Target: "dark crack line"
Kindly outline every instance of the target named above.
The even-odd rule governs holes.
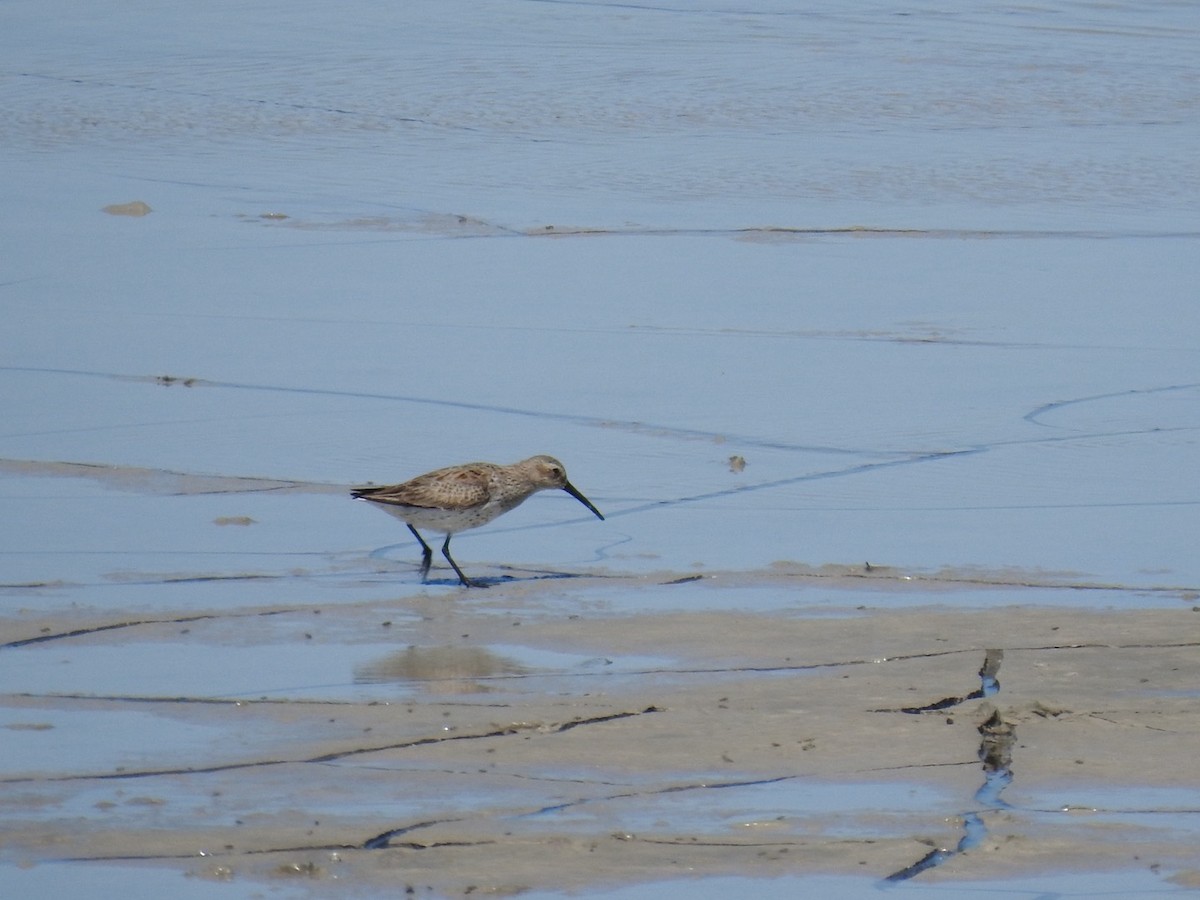
[[[1023,416],[1024,420],[1041,427],[1064,428],[1070,426],[1050,425],[1039,420],[1048,413],[1055,412],[1071,406],[1115,399],[1161,393],[1185,391],[1200,388],[1200,383],[1186,383],[1146,388],[1136,388],[1052,402],[1041,405]]]
[[[945,762],[919,763],[911,763],[855,769],[847,773],[838,773],[844,775],[872,774],[883,772],[901,772],[911,770],[946,768],[958,768],[964,766],[978,766],[978,759],[974,760],[964,760]]]
[[[885,877],[883,881],[893,883],[907,881],[927,870],[941,865],[949,859],[981,845],[989,833],[982,813],[1008,808],[1008,804],[999,796],[1012,782],[1012,751],[1016,738],[1015,724],[1005,720],[997,709],[991,707],[989,716],[977,728],[981,738],[978,756],[984,775],[983,783],[976,792],[974,800],[981,808],[962,813],[962,834],[954,849],[935,848],[914,863]],[[977,693],[980,697],[992,697],[999,691],[998,675],[1004,655],[1003,650],[987,650],[979,673],[981,687]]]
[[[596,797],[587,797],[543,807],[523,813],[514,814],[516,818],[528,818],[540,816],[588,804],[643,797],[650,797],[695,790],[714,790],[771,784],[808,776],[798,775],[785,775],[770,778],[699,784],[676,785],[652,790],[632,790]],[[384,832],[369,839],[363,845],[365,849],[378,849],[397,846],[391,840],[415,830],[441,824],[464,821],[464,816],[417,823]]]
[[[499,842],[489,839],[488,840],[468,841],[435,841],[426,843],[418,842],[410,842],[388,843],[383,846],[389,849],[402,849],[421,850],[451,847],[470,847],[491,845]],[[364,845],[361,849],[383,849]]]
[[[0,695],[26,699],[75,701],[101,703],[162,704],[203,704],[236,706],[279,705],[343,708],[359,708],[401,706],[411,706],[415,704],[402,700],[355,700],[315,699],[300,697],[246,697],[237,695],[210,697],[200,697],[157,695],[114,695],[71,693],[52,693],[18,692]],[[447,702],[438,705],[461,709],[480,710],[507,710],[513,708],[513,704],[504,702],[486,703],[457,703]],[[431,683],[427,679],[421,683]]]
[[[580,726],[597,724],[663,711],[662,708],[651,705],[638,712],[622,712],[564,723],[555,729],[554,733],[562,733]]]
[[[230,618],[264,617],[296,612],[293,608],[245,613],[212,613],[170,618],[136,620],[86,627],[64,632],[57,632],[0,644],[0,650],[14,648],[106,632],[149,625],[176,624],[184,624],[202,621]]]
[[[262,849],[249,849],[217,852],[203,850],[190,853],[98,855],[58,857],[52,861],[69,863],[82,862],[150,862],[155,861],[209,859],[240,855],[251,856],[278,853],[315,852],[325,851],[330,852],[358,850],[358,845],[346,843],[331,843],[291,847],[285,847]]]
[[[640,711],[609,714],[547,726],[525,723],[499,727],[486,732],[429,737],[368,747],[360,747],[306,758],[263,760],[252,762],[239,762],[197,767],[185,767],[104,773],[76,774],[53,776],[24,776],[0,779],[0,784],[31,783],[48,783],[93,780],[125,780],[182,775],[203,775],[245,769],[274,767],[286,765],[326,764],[357,756],[467,740],[477,740],[500,737],[531,731],[540,731],[547,734],[559,734],[585,725],[600,724],[662,711],[660,707],[650,706]]]
[[[872,709],[871,712],[917,714],[942,711],[968,701],[990,697],[999,691],[998,672],[1005,650],[997,648],[986,651],[984,664],[979,673],[981,680],[981,688],[961,696],[951,696],[920,706]],[[1200,641],[1145,644],[1076,643],[1072,644],[1013,647],[1009,651],[1032,652],[1045,652],[1090,649],[1170,649],[1200,647]],[[964,653],[978,652],[978,647],[925,654],[918,654],[884,658],[878,662],[886,662],[936,657]],[[856,661],[829,665],[855,665],[862,661]]]
[[[989,452],[999,448],[1094,439],[1099,436],[1151,433],[1179,429],[1148,429],[1113,432],[1091,432],[1043,438],[1023,438],[944,450],[891,450],[793,444],[750,435],[720,435],[722,439],[757,448],[795,452],[814,452],[873,458],[870,462],[757,483],[745,483],[690,496],[656,500],[608,512],[609,519],[665,508],[723,498],[741,493],[768,490],[832,478],[848,477],[897,466],[905,466]],[[588,427],[619,428],[635,433],[689,440],[712,440],[719,436],[711,432],[632,421],[619,421],[601,417],[406,395],[333,390],[326,388],[272,385],[170,376],[140,376],[98,371],[16,366],[0,367],[0,371],[11,371],[172,384],[182,381],[193,387],[339,397],[425,405],[556,421]],[[561,521],[499,529],[503,531],[520,531],[559,526]]]
[[[491,779],[505,779],[542,784],[561,785],[580,785],[588,787],[601,787],[605,788],[632,787],[630,783],[611,780],[546,776],[537,775],[514,771],[489,770],[486,774]],[[449,768],[431,769],[425,766],[383,766],[361,765],[356,767],[356,771],[372,771],[385,772],[393,775],[410,774],[418,776],[433,773],[458,777],[473,778],[481,774],[478,768]]]
[[[309,763],[327,763],[350,757],[390,750],[400,750],[418,746],[466,740],[472,740],[499,737],[527,731],[541,731],[548,734],[559,734],[578,727],[609,722],[663,711],[656,706],[650,706],[640,711],[609,714],[563,723],[545,728],[539,725],[527,724],[504,726],[489,732],[463,735],[450,735],[425,738],[378,747],[340,751],[308,759],[302,761]]]
[[[367,839],[358,846],[367,850],[382,849],[397,846],[426,846],[416,842],[412,843],[406,842],[397,845],[391,843],[392,839],[422,829],[444,824],[452,824],[463,821],[464,817],[451,817],[420,822],[387,830]]]
[[[1171,585],[1143,586],[1089,582],[1055,582],[994,578],[939,575],[911,574],[868,563],[865,569],[825,573],[817,571],[807,572],[781,573],[778,577],[793,579],[857,579],[887,583],[902,582],[906,584],[959,585],[1006,588],[1023,588],[1053,590],[1122,592],[1152,594],[1157,593],[1185,593],[1200,590],[1194,586]]]
[[[978,646],[958,649],[899,655],[890,657],[776,665],[576,672],[572,671],[553,671],[477,676],[473,680],[481,682],[497,682],[543,678],[617,678],[692,675],[779,674],[927,659],[980,652]],[[268,698],[95,695],[72,693],[25,693],[12,695],[33,698],[142,703],[175,703],[249,704],[254,703],[332,705],[350,706],[362,705],[354,701],[308,700],[300,698]],[[1172,649],[1200,647],[1200,641],[1117,644],[1092,642],[1010,647],[1009,651],[1040,652],[1087,649]],[[187,618],[125,623],[48,636],[0,645],[0,649],[56,638],[145,624],[188,622]],[[917,713],[944,709],[968,699],[978,699],[979,691],[963,697],[949,697],[921,707],[881,708],[870,711]],[[249,616],[274,615],[304,610],[281,610],[244,614]],[[508,708],[508,704],[456,704],[473,707]],[[225,614],[209,614],[195,619],[224,618]],[[436,678],[423,683],[437,683]]]
[[[238,849],[218,851],[199,851],[195,853],[158,854],[60,857],[55,861],[64,862],[128,862],[224,858],[278,854],[351,851],[366,849],[361,843],[330,843],[256,849]],[[420,850],[450,847],[466,847],[483,846],[498,843],[491,839],[471,841],[458,841],[404,842],[388,845],[392,848]],[[435,821],[427,824],[440,824]],[[457,820],[444,820],[449,822]]]
[[[679,675],[781,674],[926,659],[980,652],[978,647],[870,659],[862,659],[803,664],[676,669],[629,670],[614,672],[565,672],[517,673],[475,677],[478,682],[496,682],[537,678],[604,678],[655,677]],[[151,695],[147,696],[19,692],[9,696],[31,699],[150,704],[276,705],[349,707],[390,705],[382,701],[367,702],[296,698],[198,697]],[[1087,649],[1172,649],[1200,647],[1200,641],[1145,644],[1082,643],[1012,647],[1009,651],[1042,652]],[[871,712],[917,714],[942,711],[967,701],[990,695],[982,688],[965,695],[948,697],[920,706],[872,709]],[[652,706],[640,712],[612,714],[561,726],[564,731],[581,725],[663,710]],[[185,622],[191,619],[174,619],[130,623],[83,630],[80,634],[144,624]],[[452,704],[472,708],[509,709],[511,704],[495,703],[491,704]],[[0,648],[77,634],[73,632],[3,645]],[[248,615],[275,615],[287,610]],[[195,617],[199,619],[222,617],[213,615]],[[436,678],[423,683],[437,683]]]
[[[368,702],[297,698],[277,698],[265,697],[251,698],[229,697],[198,697],[158,695],[135,696],[129,695],[98,695],[75,693],[45,693],[19,692],[8,696],[25,699],[74,701],[101,703],[225,705],[234,706],[269,705],[284,705],[322,707],[362,707],[390,705],[386,702],[374,701]],[[493,708],[509,708],[509,705],[496,704]]]
[[[992,696],[1000,690],[997,676],[1004,654],[1004,649],[991,649],[986,651],[984,663],[979,672],[981,687],[962,696],[947,697],[922,706],[903,707],[894,709],[876,709],[871,712],[899,712],[909,714],[918,714],[942,711],[969,701]]]
[[[901,458],[861,463],[856,465],[808,473],[762,482],[742,484],[697,494],[651,501],[606,513],[607,519],[689,504],[725,498],[738,494],[751,493],[823,480],[847,477],[890,468],[906,466],[984,452],[980,449],[919,452],[905,455]],[[549,526],[524,526],[520,530]],[[519,530],[515,527],[507,530]]]
[[[683,584],[703,580],[708,576],[696,574],[676,578],[660,583],[664,586]]]
[[[634,798],[659,796],[668,794],[699,790],[715,790],[771,784],[812,776],[800,774],[793,774],[764,778],[724,782],[676,785],[650,790],[632,790],[596,797],[586,797],[547,806],[524,813],[517,814],[516,818],[528,818],[556,812],[584,805]]]
[[[648,434],[709,442],[718,437],[730,442],[768,449],[826,453],[856,456],[865,455],[910,458],[914,451],[871,451],[832,446],[806,445],[764,439],[750,435],[732,435],[644,422],[615,420],[610,418],[578,414],[549,412],[535,409],[367,391],[351,391],[322,388],[234,382],[201,378],[191,378],[192,387],[312,396],[328,396],[411,404],[476,412],[495,413],[607,429],[620,428]],[[0,371],[70,376],[163,384],[163,376],[132,375],[102,371],[24,366],[0,366]],[[263,479],[276,482],[281,479]]]
[[[1181,730],[1155,726],[1142,722],[1135,723],[1131,722],[1122,722],[1104,715],[1099,711],[1093,711],[1085,714],[1085,718],[1093,718],[1118,727],[1129,728],[1134,728],[1142,730],[1154,731],[1167,734],[1182,734]]]
[[[678,847],[716,847],[740,849],[758,849],[772,847],[796,847],[810,845],[810,842],[800,840],[792,841],[758,842],[713,841],[709,840],[687,839],[642,838],[635,835],[619,836],[618,840],[634,840],[645,844]],[[872,843],[869,839],[854,843]]]
[[[499,681],[551,677],[559,678],[620,677],[646,677],[680,675],[781,674],[847,667],[882,664],[978,653],[982,648],[969,647],[956,649],[905,654],[875,659],[856,659],[825,662],[751,666],[679,668],[666,668],[604,672],[558,672],[512,673],[474,678],[478,681]],[[1132,644],[1128,645],[1092,642],[1012,647],[1008,651],[1041,652],[1086,649],[1169,649],[1200,646],[1200,642],[1187,642],[1160,644]],[[922,711],[915,708],[872,710],[879,712]],[[1004,654],[1004,648],[984,652]],[[961,702],[961,698],[950,698]],[[984,669],[979,674],[984,677]]]

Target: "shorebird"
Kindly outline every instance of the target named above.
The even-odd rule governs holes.
[[[352,491],[352,497],[369,501],[382,510],[404,521],[422,547],[421,579],[426,581],[432,562],[432,550],[418,531],[418,527],[447,535],[441,551],[465,587],[486,587],[467,577],[449,553],[450,538],[459,531],[481,526],[519,505],[538,490],[563,489],[601,519],[605,518],[594,505],[569,482],[563,464],[551,456],[540,455],[509,465],[478,462],[437,469],[397,485],[360,487]]]

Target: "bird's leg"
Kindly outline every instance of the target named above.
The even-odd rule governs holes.
[[[450,564],[459,577],[462,584],[467,587],[487,587],[484,584],[467,578],[450,554],[449,549],[449,544],[451,535],[448,533],[446,539],[442,547],[442,554]]]
[[[421,577],[422,583],[426,580],[431,566],[432,556],[432,550],[413,526],[409,523],[408,528],[416,538],[422,547],[422,556]]]

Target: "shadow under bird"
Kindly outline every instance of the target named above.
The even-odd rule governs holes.
[[[466,577],[449,552],[450,539],[456,532],[481,526],[518,506],[533,494],[541,490],[560,489],[574,497],[600,519],[605,518],[594,505],[568,481],[564,465],[550,456],[540,455],[509,465],[477,462],[437,469],[400,484],[357,488],[352,491],[353,497],[367,501],[405,522],[422,547],[421,578],[426,581],[431,566],[432,550],[418,531],[418,527],[447,535],[440,551],[466,587],[487,587]]]

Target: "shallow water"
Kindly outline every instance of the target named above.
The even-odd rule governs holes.
[[[290,723],[283,712],[241,727],[222,717],[226,702],[386,704],[589,702],[596,693],[718,688],[728,666],[753,665],[715,636],[651,647],[627,633],[601,647],[569,631],[522,639],[522,629],[737,612],[765,622],[869,623],[885,610],[1062,610],[1065,623],[1089,611],[1184,612],[1200,597],[1200,561],[1195,552],[1200,381],[1200,168],[1195,51],[1200,15],[1183,3],[856,6],[498,2],[420,6],[209,3],[187,8],[15,1],[0,14],[1,255],[0,298],[0,681],[8,777],[79,775],[129,766],[168,769],[270,745]],[[454,537],[456,560],[492,589],[465,596],[437,560],[430,586],[417,585],[418,554],[404,529],[344,495],[349,484],[396,481],[453,461],[513,460],[547,451],[608,517],[591,519],[568,496],[543,494],[486,529]],[[63,854],[0,849],[0,882],[32,896],[107,878],[133,897],[128,870],[49,863]],[[1195,837],[1193,805],[1132,782],[1116,816]],[[811,784],[819,799],[779,795],[788,810],[815,805],[859,829],[857,790]],[[679,799],[672,824],[717,830],[733,813],[695,796]],[[1117,684],[1114,691],[1193,706],[1197,697],[1166,677],[1164,687]],[[1049,810],[1062,799],[1042,782],[1017,782],[1004,797]],[[111,807],[82,788],[54,802],[98,822]],[[197,805],[204,787],[155,781],[153,798]],[[1028,889],[1085,895],[1096,882],[1049,874]],[[324,810],[379,814],[369,789]],[[1,834],[46,811],[19,805],[0,816]],[[843,658],[895,657],[884,634]],[[1129,892],[1165,890],[1161,877],[1128,870]],[[134,830],[161,806],[133,804],[119,818]],[[963,813],[935,792],[909,805],[922,824],[926,801]],[[860,882],[804,884],[853,896]],[[902,777],[878,795],[905,806]],[[138,869],[143,888],[160,891],[158,870]],[[944,868],[970,879],[970,853]],[[786,878],[753,890],[798,889]]]

